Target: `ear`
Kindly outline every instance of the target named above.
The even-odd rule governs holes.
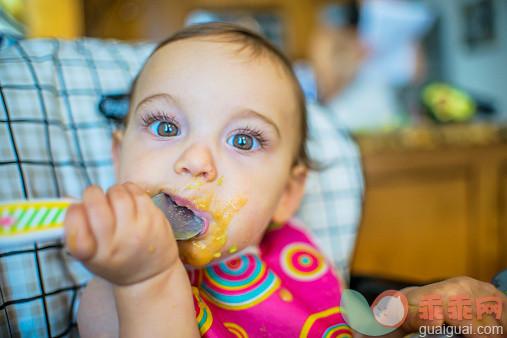
[[[120,157],[123,138],[124,134],[122,130],[118,129],[114,131],[112,139],[112,149],[113,159],[115,171],[115,177],[116,181],[118,181],[119,175],[119,171]]]
[[[305,165],[299,164],[291,168],[291,174],[272,218],[273,221],[282,224],[288,221],[296,212],[304,195],[305,189],[305,185],[308,169]]]

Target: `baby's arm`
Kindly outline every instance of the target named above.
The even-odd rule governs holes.
[[[78,324],[83,335],[97,336],[105,334],[128,336],[199,336],[195,315],[190,284],[184,267],[179,258],[176,243],[167,220],[143,190],[131,183],[114,185],[105,195],[99,187],[93,186],[86,189],[83,195],[82,203],[72,205],[67,212],[66,219],[65,243],[71,255],[80,260],[86,268],[98,276],[87,288],[82,298],[78,318]],[[104,304],[104,311],[97,308],[98,304]]]
[[[81,297],[78,312],[78,323],[80,336],[85,337],[93,337],[97,336],[106,337],[119,337],[119,329],[118,316],[115,303],[113,289],[114,285],[99,277],[94,277],[87,285]]]

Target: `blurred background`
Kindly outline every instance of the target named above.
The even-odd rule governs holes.
[[[366,291],[381,284],[396,285],[427,283],[458,275],[466,275],[487,281],[507,266],[507,1],[501,0],[372,0],[366,1],[284,0],[1,0],[0,31],[26,38],[55,37],[72,39],[82,37],[136,41],[159,41],[185,25],[211,21],[226,21],[244,25],[265,35],[286,52],[293,62],[308,99],[325,106],[349,128],[362,153],[366,186],[363,218],[351,267],[352,283]]]

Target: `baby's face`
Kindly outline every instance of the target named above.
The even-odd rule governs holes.
[[[270,220],[285,221],[293,214],[302,195],[306,168],[292,165],[298,147],[300,118],[294,89],[284,69],[269,57],[261,56],[251,59],[233,53],[239,46],[227,43],[204,41],[193,38],[167,44],[151,57],[138,80],[132,100],[131,115],[126,132],[116,135],[114,149],[117,178],[119,182],[132,181],[145,188],[152,197],[162,192],[168,194],[177,203],[188,207],[204,220],[205,230],[191,240],[177,242],[183,262],[196,266],[204,265],[213,260],[221,259],[249,245],[258,244]]]

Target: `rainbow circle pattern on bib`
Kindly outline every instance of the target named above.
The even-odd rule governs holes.
[[[328,266],[323,257],[319,252],[312,247],[304,243],[293,243],[286,246],[282,251],[280,257],[280,262],[284,272],[296,280],[307,281],[318,279],[328,271]]]
[[[246,254],[209,267],[205,267],[201,285],[203,292],[203,296],[217,306],[226,309],[237,310],[249,308],[261,302],[277,290],[280,284],[279,278],[261,261],[257,255]]]

